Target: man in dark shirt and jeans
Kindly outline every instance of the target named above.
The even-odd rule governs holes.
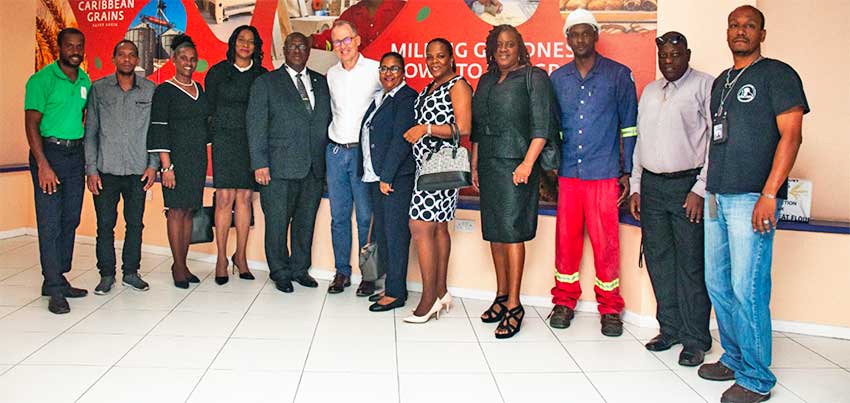
[[[114,228],[116,224],[119,197],[124,199],[123,213],[126,229],[122,253],[122,284],[136,290],[145,291],[149,289],[148,284],[137,274],[140,265],[144,207],[146,192],[154,182],[159,159],[157,155],[147,153],[146,140],[150,117],[151,101],[155,87],[154,82],[135,74],[139,59],[137,46],[131,41],[122,39],[113,49],[113,62],[116,68],[115,74],[103,78],[93,83],[89,98],[85,128],[85,147],[87,186],[93,195],[97,224],[96,254],[101,280],[95,290],[95,294],[104,295],[110,291],[115,281],[116,259],[114,245]]]
[[[65,28],[56,36],[59,49],[59,59],[32,75],[27,82],[24,108],[26,137],[30,148],[29,164],[33,182],[39,245],[40,262],[43,276],[42,295],[50,297],[48,310],[56,315],[71,312],[66,298],[85,297],[88,290],[72,287],[63,274],[71,270],[76,228],[79,224],[84,190],[83,115],[91,83],[87,74],[79,67],[84,57],[85,38],[82,32],[74,28]]]
[[[771,361],[772,334],[769,304],[770,300],[772,247],[781,200],[787,198],[787,179],[802,141],[802,119],[809,109],[800,77],[790,66],[777,60],[762,57],[760,47],[766,36],[764,15],[754,7],[747,5],[736,8],[728,17],[727,40],[735,65],[719,75],[713,86],[711,100],[712,126],[706,190],[705,233],[706,284],[715,311],[724,353],[718,362],[704,365],[697,371],[700,377],[712,380],[735,380],[735,384],[723,393],[721,402],[759,402],[768,400],[776,378],[769,368]]]

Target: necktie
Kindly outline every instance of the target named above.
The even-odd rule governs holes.
[[[312,108],[308,94],[304,83],[302,80],[302,73],[296,73],[296,79],[297,89],[303,101],[308,112],[312,112]]]

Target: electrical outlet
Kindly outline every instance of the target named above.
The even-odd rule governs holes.
[[[471,233],[475,231],[475,224],[473,220],[455,219],[455,231],[460,232]]]

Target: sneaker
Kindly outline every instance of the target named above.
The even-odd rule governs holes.
[[[149,284],[140,277],[138,273],[125,273],[122,278],[122,284],[133,289],[137,291],[145,291],[149,290]]]
[[[555,305],[550,313],[548,318],[550,322],[550,326],[553,328],[564,329],[569,327],[574,316],[574,310],[564,305]]]
[[[111,290],[115,282],[115,276],[102,276],[100,281],[93,292],[97,295],[104,295],[108,294]]]

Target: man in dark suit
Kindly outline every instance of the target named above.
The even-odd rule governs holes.
[[[307,272],[311,264],[311,251],[315,220],[321,198],[325,173],[324,151],[327,144],[327,130],[331,119],[329,90],[325,77],[305,67],[310,53],[309,41],[302,33],[291,33],[284,42],[285,65],[256,79],[252,85],[247,113],[247,130],[252,168],[257,182],[261,185],[261,205],[266,219],[265,248],[271,278],[282,292],[288,293],[293,291],[292,281],[311,288],[317,287],[317,282]],[[292,250],[290,255],[287,245],[287,229],[291,224]]]

